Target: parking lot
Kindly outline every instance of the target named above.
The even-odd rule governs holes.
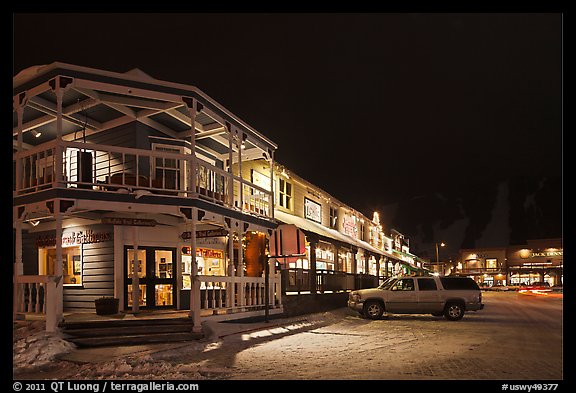
[[[562,378],[562,298],[519,294],[515,292],[487,292],[483,294],[486,307],[483,311],[467,313],[461,321],[452,322],[429,315],[391,315],[375,321],[360,318],[356,313],[344,308],[328,313],[324,326],[272,339],[275,335],[263,336],[261,332],[253,334],[253,339],[262,341],[247,346],[229,358],[230,378],[246,379],[502,379],[545,380]],[[245,343],[250,341],[250,336],[244,336]]]

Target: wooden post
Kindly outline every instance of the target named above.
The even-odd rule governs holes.
[[[140,297],[139,276],[138,241],[138,229],[137,225],[132,227],[133,245],[133,254],[132,275],[132,313],[139,313],[139,301]],[[144,274],[145,268],[142,266]],[[148,263],[148,261],[145,262]]]
[[[191,124],[190,135],[190,146],[191,150],[190,154],[190,158],[188,162],[189,168],[189,185],[190,193],[186,196],[196,195],[196,189],[197,175],[195,149],[195,130],[196,108],[196,100],[191,99],[189,103],[187,101]]]
[[[192,332],[200,332],[201,330],[200,312],[201,308],[200,299],[200,283],[198,275],[198,264],[196,258],[197,247],[196,240],[197,208],[192,207],[192,216],[190,221],[191,227],[191,236],[190,240],[191,254],[191,281],[190,304],[190,318],[192,319],[193,325]],[[208,296],[207,292],[206,296]]]
[[[51,332],[57,331],[58,327],[59,319],[57,315],[57,300],[56,294],[58,283],[53,280],[53,276],[46,284],[45,293],[46,325],[46,331]]]
[[[55,289],[51,292],[54,294],[53,297],[56,323],[58,323],[62,320],[63,312],[63,261],[62,238],[62,234],[63,230],[62,225],[62,214],[60,210],[60,199],[54,199],[54,213],[56,220],[56,257],[54,269]]]
[[[242,212],[244,209],[244,198],[243,193],[244,189],[242,173],[242,151],[243,133],[239,131],[238,136],[238,175],[240,179],[239,201]]]
[[[228,133],[229,144],[228,149],[229,149],[228,153],[229,157],[228,158],[229,163],[228,170],[229,175],[228,176],[228,186],[229,190],[228,201],[230,207],[234,207],[234,197],[233,166],[233,135],[231,129],[227,129]],[[238,206],[241,208],[243,206]],[[241,188],[241,183],[240,186]]]
[[[317,284],[316,261],[316,253],[317,239],[311,237],[309,241],[310,245],[310,253],[309,280],[310,292],[314,298],[317,294]]]
[[[232,278],[230,282],[226,289],[227,299],[227,307],[231,308],[235,308],[235,282],[234,253],[233,236],[234,234],[232,225],[232,221],[230,221],[230,226],[228,229],[228,240],[229,238],[228,246],[229,262],[227,271],[227,275]]]
[[[245,283],[243,279],[244,275],[244,271],[243,250],[242,241],[246,233],[242,230],[239,234],[239,241],[238,264],[238,269],[237,273],[240,278],[239,295],[239,306],[242,307],[246,305],[245,290]],[[244,221],[240,221],[241,228],[245,227],[244,226]]]
[[[275,194],[274,191],[274,153],[272,150],[270,160],[270,192],[268,204],[270,210],[269,211],[268,216],[274,219]]]

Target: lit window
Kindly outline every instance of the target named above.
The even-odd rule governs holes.
[[[291,183],[287,182],[282,179],[280,179],[279,184],[280,185],[279,190],[279,205],[287,209],[291,209],[292,190]]]

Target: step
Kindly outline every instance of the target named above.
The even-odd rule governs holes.
[[[185,324],[163,324],[147,325],[125,326],[118,326],[118,325],[89,328],[66,327],[63,331],[66,335],[74,337],[93,337],[116,336],[121,336],[156,333],[183,333],[190,332],[193,325],[189,322]]]
[[[187,317],[182,318],[168,318],[146,319],[116,319],[102,320],[80,321],[64,321],[61,326],[65,329],[91,329],[113,327],[127,327],[144,326],[151,327],[161,325],[192,325],[192,320]]]
[[[103,337],[91,337],[71,338],[66,339],[81,348],[92,347],[119,346],[124,346],[157,343],[165,343],[191,341],[198,340],[203,337],[203,333],[195,333],[190,332],[186,333],[158,333],[138,335],[107,336]]]

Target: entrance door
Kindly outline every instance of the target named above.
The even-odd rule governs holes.
[[[138,248],[138,262],[137,268],[139,280],[140,292],[139,305],[143,308],[172,308],[176,307],[176,297],[174,296],[176,287],[176,248],[151,247],[145,246]],[[132,276],[134,261],[134,249],[131,247],[125,247],[124,265],[125,267],[125,306],[127,309],[131,308],[133,303],[132,294]]]

